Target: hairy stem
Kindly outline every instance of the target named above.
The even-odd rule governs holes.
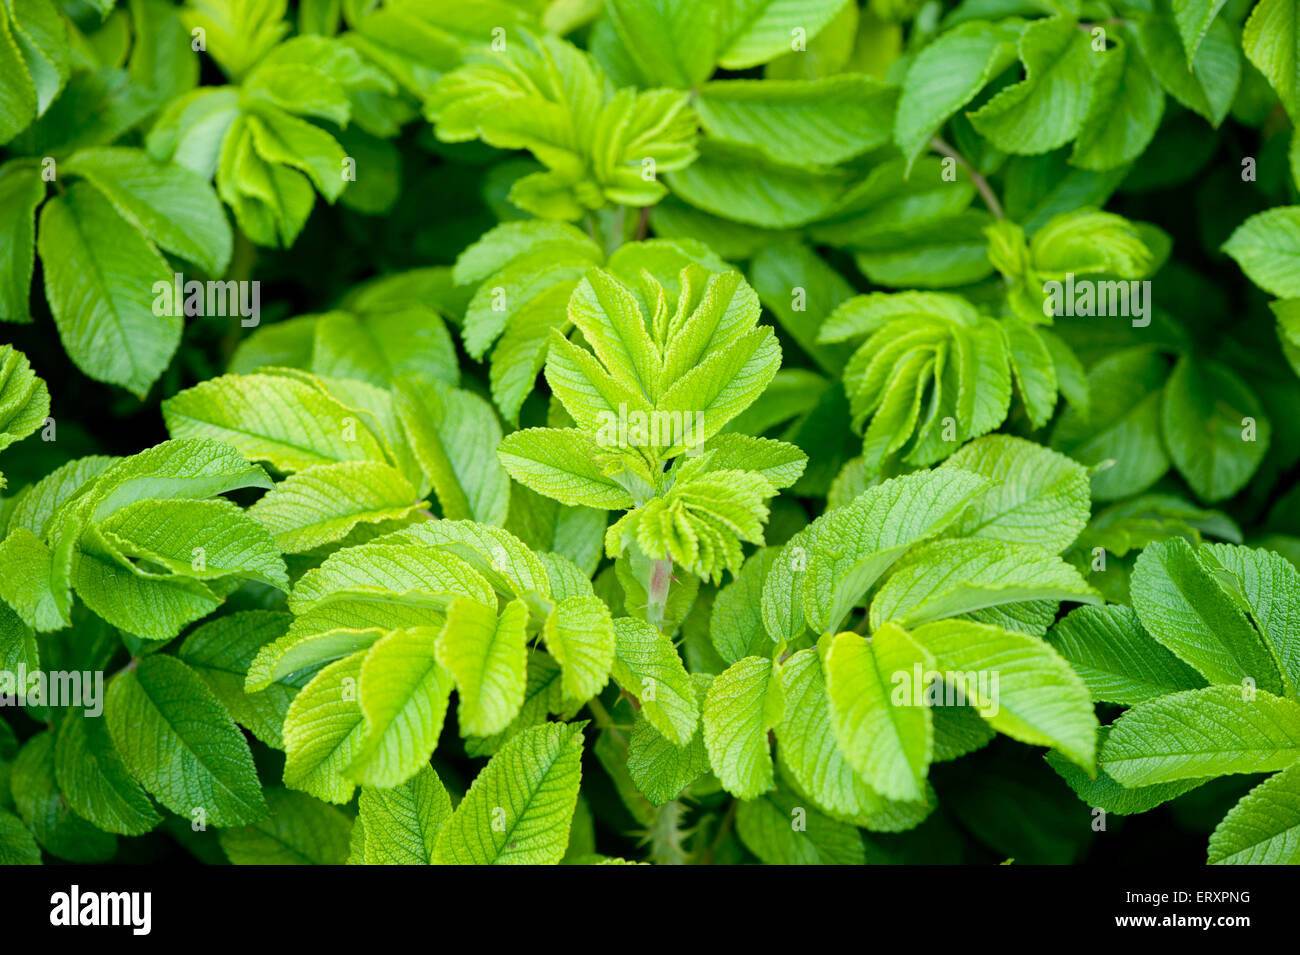
[[[647,600],[646,613],[647,621],[662,631],[665,618],[666,607],[671,581],[672,559],[666,558],[654,561],[647,590]]]
[[[939,137],[931,139],[931,148],[942,155],[951,158],[969,173],[976,188],[989,211],[998,219],[1006,218],[1003,209],[996,195],[985,177],[976,170],[965,157]]]

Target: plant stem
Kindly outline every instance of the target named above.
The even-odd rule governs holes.
[[[634,241],[640,242],[645,239],[648,229],[649,207],[645,206],[639,208],[637,225],[634,235]]]
[[[647,598],[646,615],[647,621],[662,631],[665,618],[666,607],[671,581],[672,559],[666,558],[653,561],[649,584],[647,588]]]
[[[953,159],[970,174],[974,184],[989,211],[998,219],[1004,219],[1005,215],[1002,207],[986,178],[974,169],[970,162],[956,150],[939,137],[931,139],[931,148],[943,155]]]
[[[627,744],[610,714],[597,697],[593,697],[588,701],[587,705],[593,716],[598,727],[603,730],[610,732],[617,743],[626,751]]]

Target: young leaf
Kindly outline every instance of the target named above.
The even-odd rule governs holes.
[[[1224,774],[1262,772],[1286,768],[1300,759],[1300,705],[1262,691],[1247,692],[1240,686],[1225,685],[1181,692],[1134,706],[1114,723],[1100,755],[1101,767],[1123,785],[1133,787]]]
[[[557,864],[564,855],[581,779],[582,724],[549,723],[523,730],[506,742],[480,773],[449,820],[438,831],[433,862],[443,864]]]
[[[163,655],[154,655],[142,660],[135,669],[117,676],[108,689],[105,712],[112,743],[130,773],[165,806],[186,819],[200,819],[219,827],[244,825],[265,818],[267,810],[248,745],[228,713],[195,672],[179,660]]]

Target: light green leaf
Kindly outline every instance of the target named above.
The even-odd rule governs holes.
[[[432,862],[437,834],[453,812],[450,797],[433,768],[426,766],[410,779],[397,787],[382,789],[363,787],[360,795],[357,823],[365,832],[362,861],[370,865],[426,865]]]
[[[1181,692],[1134,706],[1115,722],[1100,755],[1101,767],[1124,786],[1135,787],[1224,774],[1255,773],[1286,768],[1300,759],[1300,705],[1259,690],[1251,694],[1239,686],[1225,685]]]
[[[974,500],[954,529],[959,535],[989,538],[1016,544],[1036,545],[1057,553],[1071,544],[1086,524],[1090,515],[1088,473],[1082,466],[1035,443],[1011,436],[991,435],[971,442],[945,461],[945,467],[956,467],[985,477],[990,483]]]
[[[498,449],[498,456],[511,477],[533,490],[568,505],[580,505],[603,509],[630,509],[634,504],[631,494],[619,483],[604,473],[595,458],[599,452],[597,443],[588,435],[577,429],[534,428],[514,432],[506,437]]]
[[[1051,746],[1091,774],[1095,768],[1097,722],[1086,685],[1048,644],[1037,638],[967,621],[948,620],[925,624],[912,631],[913,640],[935,657],[935,666],[961,697],[970,702],[993,728],[1024,743]]]
[[[1300,763],[1266,780],[1241,799],[1216,827],[1210,838],[1208,860],[1209,864],[1239,864],[1262,865],[1294,864],[1300,860]]]
[[[196,673],[178,659],[155,654],[142,660],[135,669],[117,676],[108,689],[105,713],[114,747],[133,776],[165,806],[186,819],[202,817],[208,824],[223,827],[244,825],[265,818],[267,810],[248,745],[232,719]]]
[[[594,597],[569,597],[558,602],[546,619],[541,634],[547,649],[562,667],[565,698],[580,700],[589,699],[601,690],[607,682],[615,660],[616,638],[609,610],[602,601]]]
[[[1300,117],[1300,41],[1295,5],[1287,0],[1262,0],[1255,7],[1246,23],[1242,38],[1242,46],[1247,58],[1269,81],[1290,117]]]
[[[622,688],[638,699],[643,716],[667,739],[680,747],[687,747],[695,735],[699,720],[699,712],[691,679],[671,641],[648,623],[634,618],[622,617],[613,622],[616,641],[616,657],[613,667],[613,675]]]
[[[1002,23],[972,22],[942,32],[921,50],[912,61],[904,81],[894,126],[894,140],[911,165],[947,120],[961,108],[971,102],[984,86],[1017,59],[1017,40],[1024,29],[1023,23],[1011,20]]]
[[[790,51],[795,37],[810,40],[835,18],[843,5],[843,0],[738,0],[725,6],[721,25],[722,51],[717,58],[721,65],[732,70],[744,69],[764,63]]]
[[[425,626],[394,631],[376,642],[367,655],[360,674],[358,690],[365,729],[364,736],[345,772],[362,784],[381,787],[396,786],[412,776],[429,760],[441,733],[453,677],[437,662],[436,647],[437,631]]]
[[[1245,220],[1232,234],[1221,249],[1234,259],[1253,283],[1273,295],[1286,298],[1300,296],[1300,281],[1297,277],[1297,265],[1300,261],[1300,206],[1285,206],[1268,209]]]
[[[435,381],[403,379],[397,385],[395,399],[398,416],[422,469],[430,479],[445,518],[453,520],[470,519],[489,524],[500,524],[505,520],[508,498],[509,480],[495,454],[501,439],[501,427],[489,403],[470,392],[452,388]]]
[[[220,376],[178,393],[162,403],[163,416],[173,437],[202,437],[226,442],[251,459],[266,461],[279,470],[291,472],[319,464],[363,460],[384,461],[384,453],[380,441],[365,425],[359,412],[344,405],[304,379],[261,374]]]
[[[1012,545],[999,541],[976,538],[965,540],[947,540],[930,543],[912,552],[877,592],[869,610],[873,629],[890,620],[906,627],[999,606],[1037,600],[1062,600],[1098,604],[1103,600],[1072,565],[1042,549],[1026,545]]]
[[[1034,21],[1021,33],[1018,41],[1019,55],[1025,66],[1025,79],[1003,89],[969,118],[975,129],[1001,150],[1021,154],[1040,154],[1062,146],[1077,136],[1089,112],[1093,81],[1098,67],[1098,56],[1092,51],[1090,35],[1077,29],[1075,21],[1069,15]]]
[[[343,539],[360,524],[375,524],[410,518],[429,503],[418,499],[418,493],[400,473],[386,464],[372,461],[346,461],[328,465],[313,466],[290,476],[278,484],[249,509],[249,515],[272,535],[278,548],[287,553],[302,553]]]
[[[837,164],[889,142],[897,96],[894,89],[860,74],[844,74],[816,80],[720,80],[702,85],[695,105],[705,131],[715,138],[752,146],[778,162],[808,166]]]
[[[1202,116],[1214,126],[1219,126],[1227,115],[1239,85],[1242,65],[1237,43],[1231,30],[1223,20],[1214,20],[1189,65],[1176,25],[1164,16],[1143,17],[1139,30],[1139,43],[1145,57],[1162,85],[1175,100]]]
[[[1241,603],[1230,595],[1217,580],[1213,566],[1207,566],[1184,538],[1179,537],[1149,545],[1139,556],[1131,577],[1132,603],[1147,632],[1213,683],[1238,684],[1246,677],[1268,692],[1281,692],[1282,681],[1276,661],[1260,635],[1251,624]]]
[[[519,711],[525,699],[527,658],[526,643],[527,606],[520,600],[509,601],[498,616],[495,605],[457,597],[448,608],[446,622],[436,641],[437,660],[454,678],[459,698],[458,715],[462,735],[490,736],[506,729]]]
[[[769,658],[747,657],[729,668],[713,680],[706,697],[702,714],[704,740],[714,771],[728,792],[741,799],[752,798],[772,788],[774,784],[772,759],[767,734],[781,720],[784,703],[780,675]]]
[[[844,508],[831,510],[813,523],[807,543],[787,544],[788,557],[775,563],[764,592],[764,618],[773,637],[798,635],[773,628],[778,616],[786,616],[777,609],[786,600],[787,578],[794,598],[811,627],[819,633],[833,632],[873,585],[912,546],[942,532],[953,523],[986,485],[982,477],[957,469],[941,469],[892,479],[869,489]],[[806,563],[806,572],[797,573],[790,562],[801,555]],[[791,550],[791,545],[805,549],[802,555]]]
[[[286,786],[303,791],[321,800],[341,804],[350,801],[356,784],[342,772],[352,763],[366,732],[366,725],[358,699],[358,688],[363,664],[369,651],[365,649],[330,664],[322,669],[295,697],[286,716],[283,732],[286,755],[283,780]]]
[[[479,774],[451,818],[439,829],[433,861],[443,864],[557,864],[564,855],[581,779],[582,724],[549,723],[523,730],[506,742]]]
[[[1123,704],[1133,704],[1204,685],[1204,679],[1166,647],[1157,642],[1145,631],[1135,610],[1121,605],[1085,606],[1075,609],[1052,628],[1047,640],[1070,664],[1087,685],[1094,700]]]
[[[922,703],[921,687],[914,687],[911,695],[904,690],[933,665],[933,659],[900,628],[888,623],[868,639],[844,632],[834,638],[824,661],[826,683],[835,735],[849,763],[875,791],[892,800],[917,801],[924,798],[924,783],[933,753],[934,731],[930,708]]]
[[[214,280],[224,274],[229,263],[232,246],[232,234],[220,203],[210,184],[197,174],[182,166],[157,162],[140,150],[116,147],[81,150],[62,164],[61,173],[81,176],[103,193],[121,214],[159,247],[199,266]]]

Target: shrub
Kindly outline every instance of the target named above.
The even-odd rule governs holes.
[[[226,859],[236,863],[823,863],[1132,861],[1297,862],[1300,842],[1300,309],[1294,3],[1048,3],[645,0],[302,1],[29,0],[0,6],[0,312],[13,343],[0,346],[0,692],[0,862]]]

